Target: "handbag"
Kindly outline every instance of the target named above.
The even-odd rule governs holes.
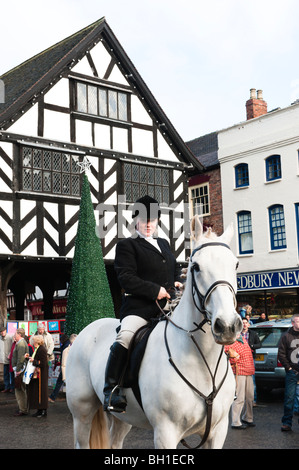
[[[38,367],[36,367],[33,374],[33,379],[41,378],[40,377],[40,368]]]
[[[15,388],[17,389],[21,389],[22,383],[22,378],[23,374],[18,374],[20,375],[15,376],[14,380]]]
[[[30,382],[30,381],[34,374],[36,368],[33,364],[32,362],[28,361],[27,366],[24,373],[23,378],[23,382],[28,385]]]

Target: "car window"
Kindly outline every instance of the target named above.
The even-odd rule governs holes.
[[[269,327],[271,328],[263,327],[259,328],[255,328],[254,331],[256,331],[259,337],[262,344],[262,347],[278,347],[278,344],[281,337],[287,330],[287,328],[277,328]]]

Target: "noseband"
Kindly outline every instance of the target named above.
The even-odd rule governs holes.
[[[210,322],[209,318],[211,315],[206,306],[208,300],[211,295],[217,287],[222,286],[227,286],[233,294],[235,309],[237,305],[237,303],[234,288],[228,281],[224,280],[220,280],[216,281],[210,286],[205,295],[201,294],[197,285],[195,278],[195,272],[199,271],[198,265],[194,264],[190,267],[192,279],[192,294],[193,302],[196,308],[203,314],[205,318],[205,322],[211,323]],[[210,246],[222,246],[228,248],[230,251],[230,248],[227,244],[219,242],[211,242],[202,245],[193,250],[190,258],[190,262],[192,263],[192,259],[195,253],[204,248]],[[195,298],[195,293],[201,303],[198,305]]]

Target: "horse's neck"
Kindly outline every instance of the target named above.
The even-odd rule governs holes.
[[[192,383],[196,383],[198,372],[199,363],[202,373],[209,377],[208,369],[204,364],[204,360],[208,363],[211,371],[214,372],[221,353],[221,346],[215,342],[212,334],[211,327],[208,323],[203,324],[202,330],[196,330],[197,326],[201,323],[204,318],[202,314],[192,305],[187,300],[182,298],[181,302],[176,308],[171,318],[175,324],[181,328],[173,327],[169,327],[167,334],[172,358],[179,369],[186,372],[188,369],[188,375]],[[182,331],[182,328],[187,331]]]

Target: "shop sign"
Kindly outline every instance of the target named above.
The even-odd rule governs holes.
[[[60,317],[66,315],[67,300],[65,299],[58,299],[53,301],[53,313],[54,317],[56,315]],[[43,302],[42,300],[40,301],[27,301],[28,308],[31,310],[33,318],[34,317],[43,315]]]
[[[273,272],[252,273],[248,274],[242,274],[237,276],[238,287],[238,291],[258,290],[299,287],[299,270],[288,270]]]

